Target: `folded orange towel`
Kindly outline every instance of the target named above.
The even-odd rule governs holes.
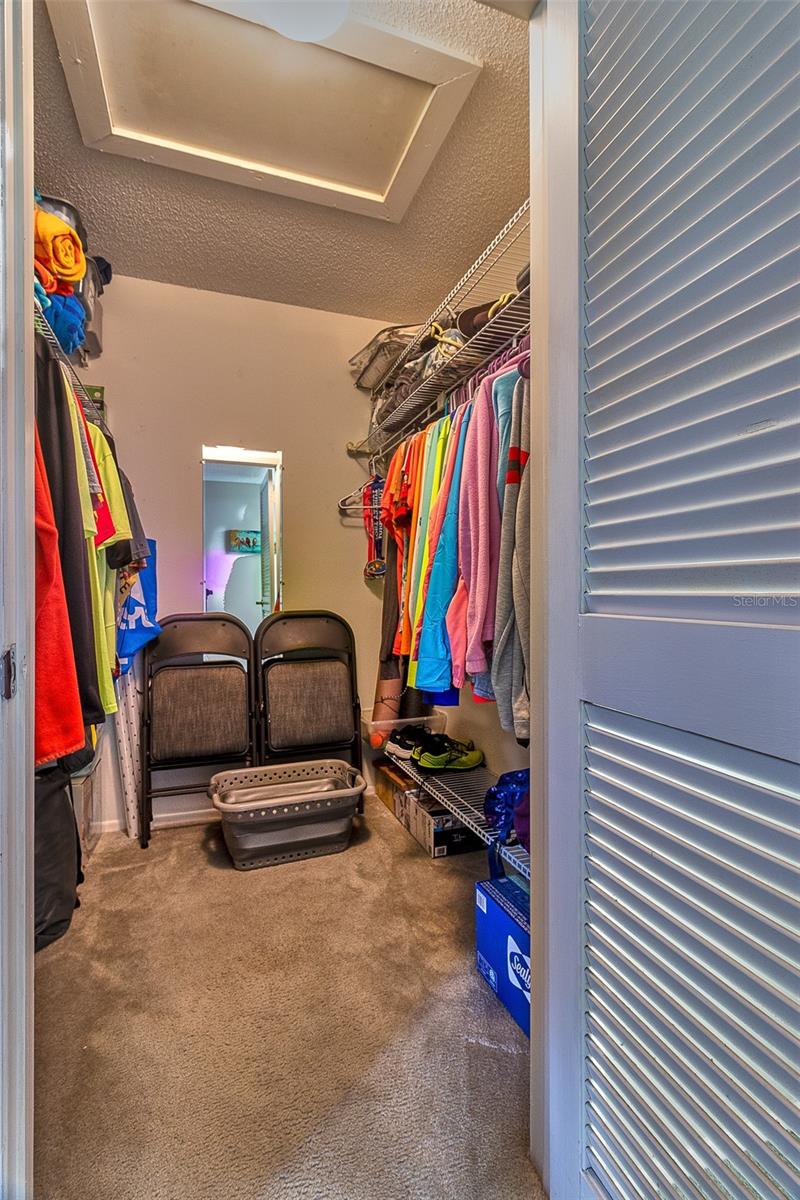
[[[34,262],[34,269],[37,277],[45,293],[52,294],[56,292],[58,285],[58,281],[45,265],[35,259]]]
[[[74,230],[60,218],[37,207],[34,222],[35,244],[34,250],[35,258],[59,279],[75,282],[83,278],[86,271],[86,260],[80,239]]]

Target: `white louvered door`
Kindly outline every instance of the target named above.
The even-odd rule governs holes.
[[[542,57],[564,62],[570,35],[579,61],[574,83],[577,268],[575,353],[569,358],[569,325],[550,318],[550,384],[541,376],[550,469],[543,486],[551,564],[550,603],[573,596],[573,619],[550,615],[545,667],[542,842],[562,857],[541,894],[550,914],[538,962],[547,976],[540,1026],[548,1051],[539,1069],[551,1092],[536,1140],[554,1200],[795,1200],[800,1194],[798,955],[800,828],[800,208],[800,8],[787,2],[584,0],[577,11],[553,0],[541,19]],[[578,386],[558,395],[552,381],[566,378],[563,360],[553,365],[554,347],[574,367]],[[556,134],[544,99],[545,146]],[[564,449],[568,435],[577,449],[573,466]]]

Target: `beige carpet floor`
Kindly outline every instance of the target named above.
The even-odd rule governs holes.
[[[88,865],[81,906],[66,937],[36,956],[36,1200],[541,1200],[542,1193],[527,1159],[528,1042],[473,969],[473,882],[487,872],[483,853],[432,862],[378,801],[368,801],[366,820],[345,854],[245,873],[232,870],[217,826],[157,832],[146,853],[121,835],[106,835]]]

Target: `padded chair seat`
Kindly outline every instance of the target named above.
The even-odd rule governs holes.
[[[215,758],[246,753],[250,744],[248,685],[246,670],[237,662],[213,662],[190,666],[164,666],[155,672],[152,679],[150,705],[151,730],[150,755],[154,763]]]
[[[267,699],[269,748],[275,752],[304,746],[346,744],[354,739],[353,698],[350,666],[338,659],[318,659],[307,661],[288,661],[269,665],[263,674]]]

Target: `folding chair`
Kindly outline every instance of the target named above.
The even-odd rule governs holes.
[[[209,777],[224,763],[252,765],[256,760],[255,737],[255,683],[253,673],[253,644],[249,630],[238,618],[226,613],[175,614],[160,621],[162,633],[145,648],[142,748],[142,785],[139,800],[139,841],[143,849],[149,843],[154,798],[195,793],[205,790],[206,784],[195,781],[156,788],[153,783],[154,772],[182,771],[209,765]]]
[[[331,758],[345,759],[360,771],[362,766],[360,731],[360,706],[357,687],[355,643],[352,630],[340,616],[324,611],[274,613],[261,622],[254,636],[254,657],[257,679],[258,750],[262,764]]]

